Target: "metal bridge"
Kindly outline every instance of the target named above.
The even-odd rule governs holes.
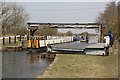
[[[102,26],[102,23],[35,23],[29,22],[27,23],[29,26],[29,28],[34,27],[39,27],[43,28],[46,26],[40,26],[42,25],[46,25],[50,28],[61,28],[66,29],[64,28],[69,29],[67,28],[76,29],[98,29],[99,31],[100,38],[101,37],[103,37],[103,32],[105,31],[103,31],[105,27]],[[73,26],[76,25],[78,26]]]
[[[102,55],[108,55],[109,53],[108,48],[109,46],[105,44],[107,43],[94,43],[96,44],[90,43],[79,43],[73,42],[73,38],[72,37],[67,41],[66,41],[65,37],[61,43],[58,38],[57,40],[56,38],[56,43],[53,42],[55,41],[51,40],[50,42],[44,41],[43,42],[44,45],[47,46],[47,51],[50,52],[58,52],[56,53],[61,52],[59,53],[63,52],[67,52],[69,53],[74,52],[78,52],[78,53],[82,52],[86,54],[96,53]],[[49,26],[46,28],[58,28],[69,29],[67,28],[76,29],[98,29],[99,31],[99,42],[102,38],[104,33],[104,28],[106,27],[102,27],[102,24],[100,23],[34,23],[28,22],[27,24],[29,25],[29,29],[33,29],[31,28],[36,27],[44,28],[46,26],[42,26],[40,25],[45,25]],[[41,41],[37,42],[40,44],[38,45],[41,45]],[[52,41],[52,44],[50,44],[51,41]],[[73,26],[76,25],[78,26]]]

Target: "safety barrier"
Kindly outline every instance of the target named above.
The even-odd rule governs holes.
[[[30,36],[26,36],[28,35],[23,36],[19,35],[15,35],[15,36],[4,37],[0,37],[0,44],[3,44],[4,45],[8,43],[8,44],[15,43],[19,41],[25,41],[30,40],[28,39],[32,37]],[[34,38],[40,38],[42,36],[34,36]]]
[[[43,47],[48,45],[49,44],[55,44],[60,43],[69,42],[73,41],[73,36],[47,36],[47,40],[40,40],[41,37],[45,37],[43,36],[33,36],[35,37],[24,35],[26,36],[15,35],[17,36],[4,37],[0,37],[0,43],[4,45],[6,44],[17,43],[19,41],[25,41],[30,40],[28,42],[29,44],[30,42],[29,46],[28,44],[28,47],[31,47],[31,38],[38,39],[39,39],[39,43],[38,41],[35,41],[34,45],[36,46]]]
[[[15,43],[24,39],[22,39],[23,37],[24,36],[17,35],[15,36],[4,37],[0,37],[0,44],[1,42],[4,46],[6,43],[12,44],[10,43]]]
[[[65,36],[63,37],[59,36],[59,38],[57,35],[55,39],[55,35],[54,38],[50,38],[53,40],[39,40],[39,45],[40,47],[44,47],[48,45],[49,44],[55,44],[59,43],[72,42],[73,41],[73,37],[71,36]],[[61,38],[63,39],[60,39]]]

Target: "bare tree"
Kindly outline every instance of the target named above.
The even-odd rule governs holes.
[[[48,26],[50,25],[42,25],[44,26],[40,26],[39,28],[35,33],[35,35],[39,35],[44,36],[48,35],[52,36],[53,35],[57,35],[58,30],[57,29],[53,29]]]
[[[73,34],[71,30],[68,31],[64,34],[67,36],[72,36]]]
[[[106,34],[110,29],[115,35],[118,34],[118,31],[115,30],[118,30],[118,18],[117,20],[118,16],[116,15],[116,11],[117,7],[115,3],[116,2],[109,2],[111,3],[107,4],[106,9],[105,8],[104,12],[100,13],[99,17],[97,19],[97,23],[99,21],[103,23],[103,26],[107,27],[106,28]]]
[[[118,3],[118,9],[117,7],[118,11],[118,29],[119,35],[118,33],[119,37],[120,40],[120,0]]]
[[[0,38],[2,35],[2,21],[1,18],[2,20],[1,14],[2,16],[2,2],[0,2]]]
[[[18,5],[15,3],[2,2],[2,34],[5,35],[5,31],[9,32],[9,29],[13,28],[11,29],[15,30],[21,27],[24,27],[26,23],[25,23],[28,19],[29,18],[27,13],[25,11],[23,7],[19,5]],[[13,34],[16,34],[14,32],[13,30]]]

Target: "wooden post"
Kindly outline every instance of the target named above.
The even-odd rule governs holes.
[[[5,38],[3,36],[3,45],[5,45]]]
[[[31,45],[31,40],[28,40],[28,47],[31,48],[32,44]]]
[[[38,46],[40,49],[40,40],[38,40]]]
[[[29,35],[27,35],[27,40],[29,40]]]
[[[11,44],[11,37],[9,37],[9,44]]]
[[[103,42],[102,37],[103,37],[102,32],[102,25],[101,23],[101,26],[100,30],[101,28],[100,38],[101,42]]]
[[[31,41],[31,49],[33,47],[32,40]]]
[[[14,36],[14,43],[16,43],[16,36]]]
[[[21,34],[20,36],[20,42],[21,40]]]

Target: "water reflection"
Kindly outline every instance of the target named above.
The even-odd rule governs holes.
[[[35,63],[39,64],[38,63],[39,59],[39,54],[33,53],[35,54],[28,53],[28,61],[30,64]]]
[[[51,58],[51,60],[40,58],[40,53],[27,53],[27,51],[22,51],[24,52],[3,52],[2,62],[3,78],[35,78],[43,72],[53,61]]]

